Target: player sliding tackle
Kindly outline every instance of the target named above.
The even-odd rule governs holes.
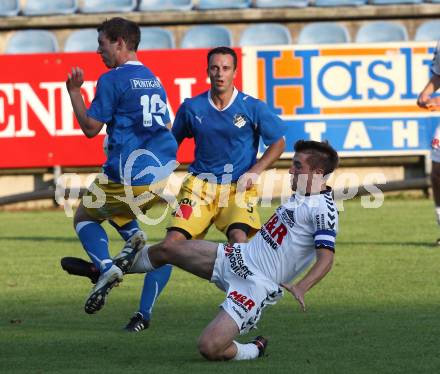
[[[190,241],[162,242],[151,247],[145,246],[140,252],[128,272],[149,272],[167,263],[175,265],[193,274],[210,281],[226,292],[227,296],[218,314],[202,333],[198,346],[200,353],[209,360],[241,360],[252,359],[263,356],[268,340],[260,336],[249,344],[241,344],[233,340],[240,334],[244,334],[255,327],[265,307],[276,303],[282,295],[282,287],[288,290],[305,311],[305,294],[328,273],[332,266],[335,247],[335,239],[338,227],[338,215],[332,196],[331,188],[326,186],[324,176],[332,172],[338,165],[338,154],[327,142],[299,141],[295,145],[295,155],[290,169],[292,190],[296,192],[288,202],[278,207],[272,217],[261,228],[255,237],[247,244],[219,244],[207,241]],[[316,259],[314,264],[301,280],[294,284],[288,284],[307,268]],[[100,309],[103,305],[106,296],[90,301]],[[102,286],[100,294],[106,295],[111,288],[110,284]],[[129,256],[133,253],[120,256]]]

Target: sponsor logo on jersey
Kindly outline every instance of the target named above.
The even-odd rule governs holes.
[[[234,290],[235,291],[233,291],[229,293],[227,298],[229,299],[243,310],[246,312],[251,311],[254,306],[255,306],[255,302],[250,298]]]
[[[132,89],[148,89],[161,88],[161,86],[160,82],[156,79],[130,79],[130,81]]]
[[[187,198],[183,198],[179,203],[178,207],[177,208],[172,214],[173,216],[187,220],[189,219],[193,211],[193,207],[197,204],[193,201]]]
[[[264,226],[260,229],[260,233],[264,240],[275,250],[282,244],[284,238],[288,231],[286,227],[282,222],[279,216],[275,213]]]
[[[254,275],[244,263],[244,260],[241,253],[241,249],[239,246],[235,247],[228,244],[224,245],[225,256],[229,259],[231,270],[238,276],[246,280],[248,276]]]
[[[240,128],[244,126],[245,126],[246,122],[245,116],[242,114],[235,114],[233,119],[233,123],[236,127]]]

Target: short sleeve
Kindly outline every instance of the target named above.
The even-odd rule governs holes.
[[[117,105],[117,95],[116,88],[109,74],[103,74],[99,79],[97,85],[95,96],[87,113],[88,116],[103,123],[108,123],[112,120],[115,109]]]
[[[172,128],[172,132],[176,140],[180,144],[184,138],[192,138],[193,136],[191,130],[191,124],[188,118],[187,108],[187,104],[186,99],[180,106],[176,114],[174,122]]]
[[[314,210],[312,220],[313,218],[314,232],[313,236],[314,238],[315,248],[325,248],[335,252],[335,244],[338,226],[338,214],[337,209],[331,197],[328,198],[325,198],[325,203],[322,203]]]
[[[274,143],[280,139],[285,135],[287,127],[285,123],[281,118],[271,111],[269,107],[263,101],[257,100],[257,114],[256,121],[257,129],[259,132],[265,145],[268,146]]]

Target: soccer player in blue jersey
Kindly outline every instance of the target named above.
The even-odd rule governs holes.
[[[254,184],[256,178],[280,156],[285,146],[284,137],[286,127],[282,120],[270,110],[265,103],[239,91],[234,87],[234,79],[237,73],[237,57],[235,51],[227,47],[217,47],[208,52],[208,73],[211,83],[210,90],[190,99],[184,101],[177,112],[172,131],[179,145],[185,138],[195,138],[195,159],[189,168],[189,174],[183,184],[178,197],[179,205],[174,214],[168,230],[167,238],[180,239],[198,238],[203,236],[212,223],[233,242],[247,242],[248,236],[255,233],[260,228],[260,220],[254,205],[257,193]],[[260,137],[268,147],[260,159],[256,159]],[[241,205],[237,200],[237,190],[241,188],[245,191]],[[223,193],[226,185],[229,193]]]
[[[105,123],[108,136],[108,155],[101,174],[96,179],[83,197],[74,217],[74,227],[83,246],[100,275],[85,305],[85,312],[94,313],[103,305],[108,291],[121,280],[123,275],[133,258],[120,260],[111,258],[108,247],[108,236],[100,224],[105,220],[109,221],[126,241],[126,249],[133,253],[145,245],[146,238],[135,220],[137,214],[141,214],[159,200],[168,175],[174,167],[177,144],[169,129],[170,125],[166,93],[160,82],[151,71],[138,60],[136,53],[140,38],[140,30],[137,24],[126,19],[116,17],[102,23],[98,28],[98,52],[109,71],[100,76],[97,85],[95,98],[87,110],[80,91],[83,81],[83,71],[77,67],[73,68],[67,79],[66,85],[78,123],[86,136],[91,138],[99,134]],[[170,270],[163,276],[168,279]]]

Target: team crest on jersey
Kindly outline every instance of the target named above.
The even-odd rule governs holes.
[[[242,114],[238,114],[240,113],[236,114],[235,114],[233,119],[233,123],[236,127],[240,128],[244,126],[245,126],[246,122],[245,116]]]

